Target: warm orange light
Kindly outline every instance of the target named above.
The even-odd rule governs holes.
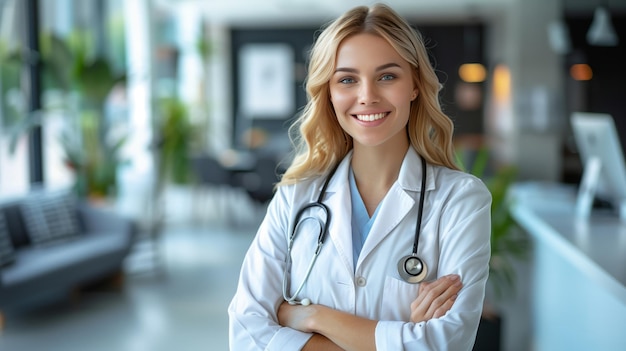
[[[471,83],[476,83],[483,82],[486,78],[486,71],[485,67],[481,64],[477,63],[465,63],[467,64],[462,64],[459,68],[458,72],[460,77],[464,82]]]
[[[493,93],[496,101],[501,102],[509,101],[511,94],[511,75],[509,69],[506,65],[500,64],[494,68],[493,75]]]
[[[573,64],[570,69],[570,73],[571,77],[575,80],[582,81],[587,81],[592,79],[593,75],[593,73],[591,67],[587,64]]]

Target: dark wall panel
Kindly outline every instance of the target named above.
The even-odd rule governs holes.
[[[458,73],[458,67],[463,63],[469,61],[485,63],[482,44],[483,28],[482,24],[429,26],[413,25],[422,33],[433,64],[443,88],[440,95],[443,111],[451,117],[455,124],[455,134],[483,134],[484,83],[476,83],[480,101],[477,107],[472,109],[462,108],[457,102],[456,91],[461,83]],[[304,90],[304,80],[309,50],[319,32],[319,27],[299,28],[238,28],[231,28],[231,36],[233,92],[234,134],[235,146],[240,147],[241,133],[246,129],[252,127],[262,128],[278,138],[287,137],[287,129],[293,118],[280,119],[268,118],[255,118],[251,121],[239,114],[238,108],[240,101],[239,90],[240,72],[236,69],[239,65],[238,51],[245,45],[252,43],[286,43],[292,46],[296,55],[296,80],[294,84],[296,100],[296,108],[293,112],[294,117],[306,103],[306,94]],[[468,29],[472,29],[475,39],[468,42]]]

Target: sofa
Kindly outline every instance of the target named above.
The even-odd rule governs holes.
[[[119,275],[122,270],[124,260],[129,253],[137,234],[137,226],[132,219],[123,216],[112,210],[93,205],[89,202],[77,199],[70,190],[54,190],[38,189],[16,198],[0,200],[0,327],[3,320],[3,313],[35,307],[63,296],[67,297],[76,289],[112,276]]]

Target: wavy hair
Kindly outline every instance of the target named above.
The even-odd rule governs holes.
[[[339,123],[330,99],[329,82],[335,70],[336,56],[340,43],[348,37],[360,33],[370,33],[384,38],[411,66],[414,83],[419,93],[417,97],[411,104],[407,132],[411,144],[427,162],[453,169],[459,169],[454,160],[452,138],[454,127],[449,117],[442,112],[439,100],[441,85],[430,62],[421,34],[410,26],[406,21],[387,5],[377,4],[370,7],[362,6],[353,8],[326,26],[317,39],[310,53],[307,78],[305,86],[308,97],[308,101],[302,112],[290,129],[290,136],[295,148],[295,157],[277,185],[291,184],[325,174],[338,164],[352,148],[353,142],[351,136],[344,132]]]

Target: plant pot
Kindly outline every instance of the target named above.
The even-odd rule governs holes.
[[[475,344],[472,351],[500,351],[501,349],[502,319],[500,315],[496,314],[490,314],[487,316],[481,316],[477,333]]]

